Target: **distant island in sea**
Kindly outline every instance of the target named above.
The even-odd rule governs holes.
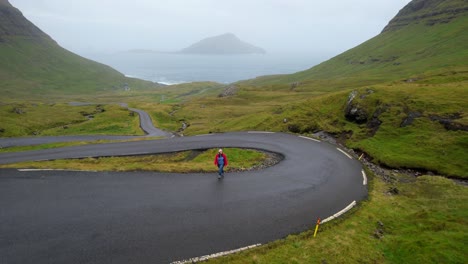
[[[164,52],[145,49],[137,49],[126,51],[129,53],[161,53],[184,54],[197,54],[214,55],[257,54],[266,54],[266,51],[262,48],[256,46],[241,40],[235,35],[231,33],[228,33],[220,35],[206,38],[199,41],[179,51],[171,52]]]
[[[238,38],[238,37],[231,33],[222,34],[222,35],[206,38],[197,42],[186,48],[181,50],[179,53],[190,54],[265,54],[266,52],[264,49],[243,41]]]

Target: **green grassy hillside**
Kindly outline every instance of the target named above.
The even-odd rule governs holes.
[[[2,59],[0,62],[0,85],[4,95],[13,97],[17,95],[34,96],[40,96],[45,93],[60,93],[71,94],[81,92],[89,92],[108,89],[109,91],[112,86],[122,86],[124,82],[124,76],[111,68],[85,59],[71,53],[57,46],[51,41],[46,40],[40,41],[24,37],[16,37],[8,37],[8,43],[0,44],[0,56]]]
[[[24,99],[44,100],[65,95],[82,95],[90,93],[97,93],[121,91],[126,84],[133,88],[148,88],[156,86],[148,82],[127,78],[122,74],[109,67],[81,57],[62,48],[47,35],[25,18],[19,10],[10,5],[8,1],[0,0],[0,89],[2,101]]]
[[[417,78],[421,73],[447,71],[468,71],[468,2],[461,0],[442,1],[438,0],[424,1],[413,1],[404,8],[400,12],[388,25],[382,33],[358,46],[347,51],[308,70],[289,75],[260,77],[245,83],[252,85],[261,85],[288,84],[299,81],[304,89],[319,89],[330,90],[377,83],[391,80]]]

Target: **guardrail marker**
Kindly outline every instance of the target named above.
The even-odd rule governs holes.
[[[319,217],[316,224],[315,233],[314,231],[314,236],[313,237],[315,238],[318,231],[319,225],[320,225],[320,221],[321,221]]]

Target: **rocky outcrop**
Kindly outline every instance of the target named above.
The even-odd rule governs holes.
[[[290,84],[290,90],[293,91],[299,86],[300,86],[301,83],[299,82],[294,82]]]
[[[223,92],[218,95],[218,97],[228,97],[233,96],[237,93],[238,89],[237,86],[233,85],[230,85],[224,89]]]
[[[380,127],[380,126],[382,123],[382,122],[379,118],[379,116],[387,110],[387,106],[381,106],[383,107],[378,107],[374,112],[371,118],[367,124],[367,128],[369,129],[369,133],[367,133],[371,136],[374,136]]]
[[[439,122],[442,126],[443,125],[446,130],[457,131],[468,131],[468,125],[462,124],[455,121],[456,120],[461,118],[461,114],[459,113],[455,113],[445,117],[434,115],[429,116],[429,118],[433,121]]]
[[[418,111],[409,111],[406,118],[401,122],[400,127],[406,127],[412,124],[416,118],[418,118],[422,116],[422,113]]]
[[[377,106],[372,115],[369,115],[370,110],[365,107],[363,101],[369,94],[375,92],[368,89],[366,93],[359,95],[359,91],[353,91],[349,94],[344,113],[345,118],[349,121],[358,124],[365,124],[368,129],[368,136],[374,136],[383,122],[379,119],[379,116],[387,111],[392,105],[382,105],[377,100]],[[440,116],[435,114],[429,115],[425,115],[420,111],[409,110],[406,106],[403,111],[408,115],[401,121],[400,126],[402,128],[411,126],[417,118],[428,118],[434,122],[439,122],[446,130],[455,131],[468,131],[468,126],[462,122],[457,122],[457,120],[462,118],[462,113],[456,113]],[[298,130],[297,127],[290,125],[289,131],[296,132],[292,130]],[[303,132],[299,128],[299,132]]]
[[[11,112],[17,114],[21,114],[19,115],[24,114],[26,113],[23,109],[18,107],[14,107]]]
[[[420,118],[429,118],[431,121],[440,123],[446,130],[455,131],[468,131],[468,125],[456,122],[457,119],[461,119],[462,115],[459,113],[455,113],[444,116],[435,115],[433,114],[428,116],[424,116],[422,112],[416,111],[408,111],[406,119],[404,118],[399,127],[406,127],[412,125],[415,119]]]
[[[345,116],[348,121],[354,122],[358,124],[363,124],[367,122],[368,118],[368,114],[364,108],[360,108],[359,106],[350,106],[346,112]]]
[[[367,109],[355,100],[359,95],[358,91],[354,91],[349,94],[344,113],[345,117],[348,121],[353,122],[359,124],[365,124],[368,129],[368,136],[374,136],[380,127],[383,122],[379,119],[380,115],[387,111],[389,107],[388,105],[379,105],[374,111],[372,115],[368,114],[369,110]],[[362,100],[366,98],[370,95],[374,93],[374,91],[368,88],[365,93],[362,94],[358,97]]]
[[[357,91],[353,91],[349,95],[345,110],[345,116],[348,121],[354,122],[358,124],[362,124],[366,123],[368,119],[368,115],[367,110],[359,106],[359,104],[354,101],[354,100],[358,94],[358,92]]]

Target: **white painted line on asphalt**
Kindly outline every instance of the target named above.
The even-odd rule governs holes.
[[[302,138],[314,141],[318,142],[322,142],[321,141],[313,138],[302,136],[298,136],[301,138]]]
[[[348,211],[356,205],[356,201],[354,201],[342,210],[331,216],[327,218],[322,221],[321,222],[321,223],[325,223],[339,217],[340,216]]]
[[[197,257],[186,260],[172,262],[171,264],[179,264],[194,263],[208,260],[210,259],[219,257],[240,252],[246,250],[254,248],[259,246],[262,244],[257,244],[253,245],[241,248],[223,252],[213,254],[199,257]]]
[[[336,149],[338,150],[347,156],[348,158],[352,159],[352,157],[347,153],[339,148]]]
[[[261,131],[249,131],[246,133],[255,134],[273,134],[276,132]]]
[[[363,185],[367,185],[367,177],[364,171],[365,170],[360,171],[362,172],[363,180]]]
[[[200,135],[196,135],[197,137],[206,136],[212,136],[215,134],[204,134]]]

